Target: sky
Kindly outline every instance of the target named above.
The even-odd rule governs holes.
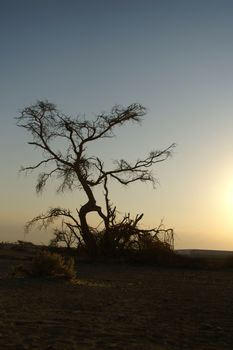
[[[0,241],[13,241],[24,239],[38,243],[48,243],[52,233],[33,231],[25,237],[24,226],[28,220],[54,206],[58,206],[75,209],[85,202],[85,196],[79,192],[56,194],[55,184],[51,183],[43,194],[38,196],[35,191],[37,172],[26,175],[18,172],[21,166],[31,165],[41,159],[41,154],[26,143],[30,140],[24,130],[17,127],[15,117],[19,116],[21,110],[41,99],[46,99],[57,105],[58,109],[71,116],[83,114],[90,120],[103,111],[107,112],[116,104],[127,106],[137,101],[147,108],[147,113],[141,125],[128,125],[117,130],[115,139],[100,141],[91,151],[96,152],[108,163],[117,158],[132,160],[142,158],[151,150],[162,149],[175,142],[176,147],[171,158],[152,169],[159,182],[155,189],[149,184],[134,184],[126,188],[111,184],[111,198],[122,215],[129,212],[133,215],[144,212],[143,228],[157,227],[162,219],[165,227],[175,229],[175,248],[192,248],[233,250],[233,117],[233,2],[229,0],[156,0],[0,0],[0,40],[1,44],[0,67],[0,122],[0,162],[1,166],[0,179]]]

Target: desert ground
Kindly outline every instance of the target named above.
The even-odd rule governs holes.
[[[72,283],[64,280],[54,279],[17,278],[11,275],[12,268],[27,259],[23,251],[14,252],[10,249],[0,248],[0,349],[45,349],[50,350],[95,349],[176,350],[180,349],[211,350],[229,350],[233,348],[233,270],[206,270],[162,268],[119,263],[101,263],[79,262],[77,266],[77,281]]]

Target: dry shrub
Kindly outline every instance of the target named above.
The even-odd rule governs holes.
[[[158,240],[151,239],[143,237],[143,243],[140,247],[140,249],[133,251],[132,257],[136,262],[149,263],[155,263],[156,265],[163,266],[169,266],[173,265],[175,256],[174,252],[170,245],[168,243]]]
[[[168,266],[172,265],[174,258],[174,252],[171,237],[173,234],[173,230],[142,230],[135,225],[134,222],[125,222],[113,226],[109,228],[108,232],[104,231],[96,233],[96,241],[98,249],[98,256],[104,259],[122,259],[133,262],[142,263],[154,263],[158,265]]]
[[[66,259],[60,255],[56,253],[52,253],[47,251],[42,251],[34,258],[28,266],[23,266],[21,265],[16,268],[13,275],[20,276],[28,276],[37,278],[40,277],[45,277],[62,278],[70,280],[75,278],[76,276],[74,261],[74,259],[70,257]]]

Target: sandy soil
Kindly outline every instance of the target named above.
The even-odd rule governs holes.
[[[76,349],[149,349],[165,350],[188,349],[203,350],[217,349],[222,350],[233,349],[233,271],[202,271],[170,269],[165,269],[115,264],[90,264],[82,262],[78,267],[78,282],[74,284],[60,280],[39,280],[28,278],[15,278],[7,276],[11,266],[20,262],[11,260],[6,255],[0,262],[0,349],[65,349],[69,350]]]

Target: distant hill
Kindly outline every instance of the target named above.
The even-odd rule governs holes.
[[[175,250],[176,253],[181,255],[193,257],[207,258],[225,258],[229,256],[233,256],[233,251],[215,250],[194,249],[193,249],[179,249]]]

